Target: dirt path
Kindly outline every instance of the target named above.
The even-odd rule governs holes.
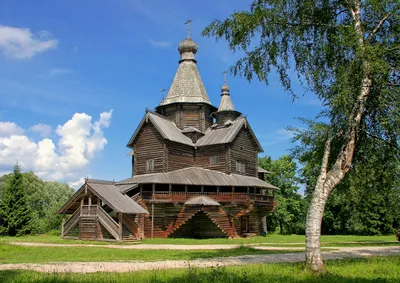
[[[173,260],[149,262],[138,261],[104,262],[65,262],[42,264],[4,264],[0,265],[0,270],[21,269],[32,270],[42,272],[83,273],[104,272],[132,272],[142,270],[158,270],[163,269],[186,268],[190,265],[192,267],[231,266],[229,265],[243,265],[255,263],[271,263],[294,262],[303,262],[305,257],[304,253],[290,253],[286,254],[254,255],[208,259],[203,259],[186,261],[178,260]],[[343,248],[337,251],[327,252],[322,253],[325,259],[335,259],[352,258],[374,256],[384,256],[393,255],[400,256],[400,247],[355,247],[353,248]]]

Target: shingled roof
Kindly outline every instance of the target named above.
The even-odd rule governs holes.
[[[90,191],[105,203],[112,209],[116,212],[128,213],[137,214],[148,214],[148,212],[137,203],[127,196],[121,193],[120,189],[132,188],[132,185],[126,186],[119,186],[117,187],[115,182],[111,181],[95,180],[87,179],[81,187],[58,211],[58,213],[63,213],[67,212],[69,208],[75,203],[80,200],[82,194],[84,194],[86,188]]]
[[[190,167],[186,168],[164,173],[154,173],[138,175],[116,183],[117,187],[120,185],[133,184],[150,184],[154,183],[163,184],[188,185],[219,186],[256,187],[274,189],[278,189],[278,188],[268,183],[257,178],[243,175],[233,174],[228,175],[222,172],[196,167]]]
[[[179,66],[172,83],[166,98],[160,103],[160,106],[176,103],[202,103],[211,104],[202,81],[199,71],[198,71],[194,54],[197,52],[197,44],[189,38],[187,38],[179,44],[179,51],[181,55],[181,59],[179,63]]]
[[[262,147],[248,123],[245,117],[240,117],[234,120],[230,126],[226,127],[214,128],[210,128],[206,131],[204,136],[199,139],[196,144],[197,147],[218,144],[223,144],[233,142],[233,141],[243,127],[247,127],[249,130],[257,146],[257,150],[261,152],[263,151]]]
[[[141,129],[146,122],[150,121],[161,135],[165,139],[179,143],[189,145],[195,147],[199,147],[218,144],[224,144],[232,142],[243,127],[247,127],[248,128],[256,143],[258,151],[262,152],[263,150],[251,128],[248,124],[245,117],[240,117],[233,121],[232,124],[227,127],[214,128],[210,128],[206,131],[204,136],[199,139],[197,143],[193,143],[191,139],[182,133],[183,131],[178,128],[171,120],[157,113],[147,111],[141,122],[132,136],[127,145],[127,147],[132,148],[135,141]]]
[[[149,121],[151,122],[164,139],[170,140],[176,142],[187,145],[194,146],[192,140],[181,132],[181,131],[172,121],[165,117],[157,113],[152,112],[148,110],[134,133],[128,142],[127,147],[133,148],[133,144],[137,137],[143,125]]]

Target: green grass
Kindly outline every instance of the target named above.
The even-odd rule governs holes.
[[[352,259],[328,261],[326,265],[327,272],[321,275],[314,275],[309,272],[304,270],[304,264],[300,263],[286,264],[260,264],[232,267],[216,268],[168,270],[145,271],[132,273],[105,273],[83,274],[52,274],[40,273],[29,271],[19,271],[15,270],[5,271],[0,271],[0,282],[7,283],[103,283],[134,283],[138,282],[143,283],[154,283],[158,282],[171,283],[201,283],[210,282],[229,283],[272,282],[313,283],[371,283],[375,282],[380,283],[396,283],[400,282],[400,257],[377,257],[375,258]]]
[[[0,264],[11,263],[37,263],[60,262],[72,262],[81,261],[85,262],[96,261],[122,261],[135,260],[148,261],[171,260],[189,260],[203,258],[203,259],[219,257],[239,256],[243,255],[266,254],[287,253],[298,252],[300,251],[272,251],[258,250],[248,247],[241,247],[233,249],[217,250],[143,250],[121,249],[113,249],[100,247],[45,247],[19,246],[0,243]]]
[[[24,242],[47,243],[74,244],[84,244],[107,245],[111,244],[128,245],[136,245],[141,243],[148,244],[181,244],[185,245],[210,244],[238,244],[242,245],[247,244],[258,244],[280,246],[284,247],[305,246],[305,235],[283,235],[271,234],[265,237],[259,237],[232,239],[196,239],[174,238],[162,239],[158,238],[152,239],[145,239],[141,242],[130,242],[126,243],[93,241],[71,240],[64,240],[59,236],[42,235],[34,236],[12,237],[0,237],[0,243],[3,242],[17,241]],[[395,235],[379,236],[349,236],[335,235],[333,236],[322,236],[321,239],[322,246],[328,247],[347,246],[360,246],[383,245],[398,245]]]
[[[293,244],[291,243],[305,244],[305,235],[284,235],[270,234],[270,235],[263,237],[242,238],[236,239],[183,239],[179,238],[175,239],[171,238],[163,239],[158,238],[152,239],[144,239],[142,243],[149,244],[183,244],[187,245],[198,244],[264,244]],[[382,236],[350,236],[335,235],[331,236],[321,236],[321,242],[333,244],[338,243],[346,243],[353,242],[362,243],[383,242],[396,244],[396,238],[394,235]]]
[[[66,244],[93,244],[98,245],[121,244],[137,244],[141,242],[125,242],[127,243],[109,242],[97,241],[85,240],[87,241],[82,240],[62,239],[61,236],[45,235],[28,235],[30,236],[12,237],[0,237],[0,243],[3,242],[24,242],[43,243]]]

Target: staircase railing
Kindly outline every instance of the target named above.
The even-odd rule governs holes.
[[[123,221],[125,224],[125,225],[129,230],[133,236],[136,236],[138,226],[139,225],[135,222],[125,214],[123,214]]]
[[[113,218],[107,214],[107,212],[103,210],[100,206],[98,206],[97,211],[100,223],[105,227],[116,240],[121,240],[121,236],[119,232],[119,229],[120,225],[116,222],[115,222]]]
[[[69,233],[70,230],[78,220],[80,215],[80,207],[79,207],[66,222],[64,225],[64,230],[63,228],[64,233],[65,234],[61,236],[63,236]]]

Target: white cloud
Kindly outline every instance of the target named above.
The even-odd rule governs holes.
[[[50,125],[44,124],[37,124],[31,127],[30,127],[29,131],[32,132],[39,133],[41,137],[49,137],[52,132],[52,127]]]
[[[46,31],[39,31],[36,35],[32,33],[29,29],[23,28],[19,28],[7,26],[0,26],[0,50],[4,56],[11,58],[18,59],[27,59],[31,58],[37,54],[44,52],[47,50],[57,47],[58,42],[56,39],[52,39],[50,33]]]
[[[0,122],[0,137],[5,137],[15,135],[20,135],[24,133],[24,129],[23,129],[16,124],[12,122]]]
[[[55,69],[51,69],[50,72],[51,75],[68,74],[74,73],[75,71],[71,69],[65,68],[53,68]]]
[[[2,122],[3,130],[6,129],[0,137],[0,167],[1,171],[8,171],[18,161],[24,171],[31,170],[40,177],[49,180],[67,182],[71,184],[80,184],[83,177],[87,175],[87,168],[90,163],[104,148],[107,143],[103,130],[110,126],[112,115],[112,111],[100,113],[100,119],[92,123],[92,117],[84,113],[75,113],[72,118],[64,124],[57,127],[56,132],[59,138],[58,142],[48,138],[43,139],[37,143],[31,140],[28,136],[24,135],[24,131],[14,123],[6,122]],[[38,124],[30,128],[42,129],[49,125]]]
[[[161,48],[167,48],[171,46],[171,42],[167,41],[158,41],[150,40],[150,44],[154,47]]]

